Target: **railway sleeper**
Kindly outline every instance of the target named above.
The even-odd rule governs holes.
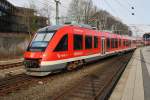
[[[67,96],[66,96],[66,98],[71,98],[71,100],[92,100],[92,99],[95,95],[92,94],[92,93],[87,93],[86,95],[85,93],[82,94],[82,93],[78,93],[78,92],[77,93],[72,93]],[[65,100],[67,100],[65,99]],[[70,99],[69,100],[70,100]]]

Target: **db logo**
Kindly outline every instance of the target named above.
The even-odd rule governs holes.
[[[31,54],[30,57],[34,57],[34,54]]]
[[[61,57],[60,54],[57,54],[57,57],[60,58]]]

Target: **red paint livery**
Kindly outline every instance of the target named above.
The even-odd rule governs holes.
[[[107,32],[101,32],[87,28],[79,26],[69,25],[65,25],[63,26],[50,26],[40,29],[34,37],[27,50],[24,55],[26,70],[27,70],[27,74],[37,76],[42,76],[47,75],[52,72],[60,70],[66,68],[69,70],[75,68],[79,65],[84,64],[82,63],[89,62],[95,60],[111,55],[127,51],[132,50],[136,48],[135,40],[133,38],[129,37],[122,36],[115,34],[114,34]]]

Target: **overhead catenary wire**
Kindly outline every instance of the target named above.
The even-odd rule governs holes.
[[[125,6],[121,1],[116,0],[116,4],[117,2],[119,6],[122,7],[123,7],[123,9],[127,12],[131,13],[131,15],[134,11],[135,14],[135,9],[130,8],[131,7],[135,7],[128,3],[130,2],[127,2],[127,3],[129,7],[129,8]],[[108,0],[104,0],[107,5],[107,6],[111,8],[111,12],[112,10],[115,14],[116,13],[117,16],[116,10],[112,9],[114,8],[109,4],[110,3],[106,1]],[[142,19],[140,16],[132,15],[134,18],[141,19]],[[130,11],[130,9],[131,9],[131,10]],[[124,14],[124,13],[123,12],[123,14]]]
[[[132,6],[128,1],[128,0],[127,1],[125,0],[123,1],[126,1],[127,5],[128,3],[129,9],[122,5],[124,4],[120,2],[122,1],[117,0],[115,0],[121,3],[119,4],[123,4],[120,6],[125,7],[123,8],[127,10],[133,15],[131,16],[135,16],[133,17],[140,20],[141,19],[143,18],[139,15],[137,15],[139,16],[135,15],[135,10],[136,12],[135,8],[135,4],[134,2]],[[134,9],[132,9],[133,6]],[[132,2],[133,2],[133,1],[132,0]]]
[[[55,2],[49,1],[47,2],[43,1],[43,2],[39,0],[37,0],[40,4],[45,6],[46,5],[51,6],[55,6]],[[69,7],[64,6],[62,2],[60,6],[60,7],[67,8]],[[52,3],[52,5],[49,4]]]
[[[133,12],[129,9],[131,8],[128,8],[118,0],[114,0],[117,1],[115,2],[119,4],[118,5],[124,9],[126,11],[131,13]]]
[[[112,12],[114,12],[118,17],[118,14],[114,8],[113,10],[113,7],[109,4],[110,3],[106,1],[108,0],[103,0],[105,4],[109,7]]]
[[[25,4],[25,5],[27,8],[30,8],[30,3],[32,5],[32,2],[37,8],[35,8],[35,10],[39,10],[45,7],[51,7],[51,8],[48,8],[48,9],[50,9],[50,11],[54,13],[55,12],[55,2],[51,1],[48,0],[46,1],[46,0],[42,1],[41,0],[32,0],[30,1],[30,0],[28,0],[28,3],[24,3],[23,1],[19,1],[19,2],[22,2],[22,5],[23,3]],[[60,5],[60,10],[62,10],[62,9],[68,9],[69,8],[63,5],[63,4]],[[52,15],[49,18],[55,18],[55,16],[52,16]],[[47,9],[47,8],[46,9]]]

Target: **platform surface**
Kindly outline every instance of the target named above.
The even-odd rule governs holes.
[[[150,100],[150,46],[146,46],[148,47],[144,47],[136,49],[133,55],[124,72],[116,86],[111,95],[109,99],[110,100]]]

